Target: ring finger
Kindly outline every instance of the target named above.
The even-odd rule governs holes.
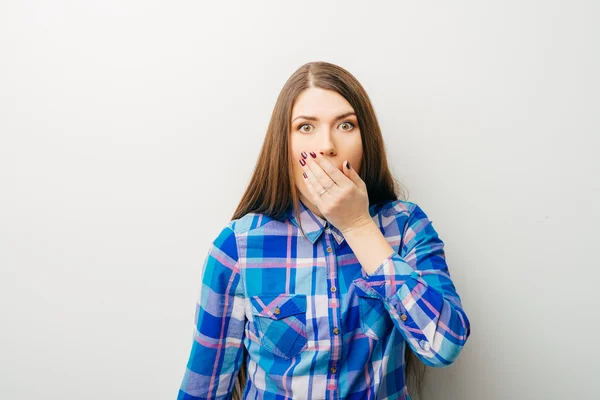
[[[324,188],[318,181],[313,173],[311,169],[306,166],[303,166],[303,174],[306,174],[305,180],[307,183],[307,188],[313,193],[315,198],[322,201],[322,196],[329,192],[325,191],[320,196],[318,192],[322,192]]]

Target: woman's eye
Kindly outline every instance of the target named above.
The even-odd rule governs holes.
[[[340,125],[341,129],[345,131],[349,131],[355,127],[353,123],[349,122],[345,122],[341,124]],[[311,128],[313,127],[309,124],[303,124],[298,127],[298,130],[306,133],[311,131],[311,129],[304,129],[307,128]]]
[[[341,124],[340,123],[340,127],[342,127],[342,130],[351,130],[354,126],[355,125],[350,122],[345,122]],[[343,128],[343,126],[347,126],[349,128]]]
[[[306,127],[310,127],[310,125],[308,124],[304,124],[302,125],[301,125],[298,129],[303,132],[309,132],[309,131],[302,128]]]

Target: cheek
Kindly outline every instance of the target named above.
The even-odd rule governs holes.
[[[303,167],[300,165],[299,160],[300,159],[294,159],[293,161],[292,159],[293,167],[293,173],[296,178],[296,179],[303,180]]]
[[[303,158],[301,154],[307,147],[302,145],[299,141],[292,141],[290,148],[290,154],[292,165],[293,171],[295,176],[299,176],[304,179],[302,175],[303,169],[299,161]]]
[[[302,157],[300,153],[302,151],[300,150],[295,150],[290,152],[292,167],[292,175],[293,175],[295,179],[297,184],[302,185],[302,181],[304,180],[303,174],[302,176],[304,170],[299,161]]]
[[[296,150],[290,153],[292,166],[295,172],[301,174],[302,168],[303,168],[300,163],[300,159],[302,159],[301,152],[300,150]]]
[[[299,166],[298,160],[303,157],[301,157],[302,147],[302,143],[298,140],[294,138],[294,135],[292,135],[289,148],[290,150],[290,155],[296,162]]]
[[[358,153],[354,153],[351,158],[351,163],[353,160],[354,164],[358,165],[361,163],[362,159],[362,152],[356,152]]]
[[[348,159],[351,165],[354,169],[358,170],[362,162],[363,155],[362,146],[360,141],[353,146],[349,146],[345,153],[346,155],[345,159]]]

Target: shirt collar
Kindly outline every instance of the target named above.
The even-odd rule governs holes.
[[[339,245],[345,240],[342,234],[334,225],[314,213],[298,198],[299,206],[299,217],[306,236],[310,241],[314,244],[324,230],[328,227]],[[299,224],[296,218],[293,206],[293,204],[288,207],[286,213],[287,217],[296,227],[300,228]]]

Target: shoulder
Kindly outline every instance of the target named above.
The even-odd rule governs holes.
[[[261,213],[252,212],[246,214],[240,218],[232,220],[227,224],[227,228],[233,231],[236,235],[245,234],[252,230],[258,229],[263,227],[267,224],[273,221],[281,222],[276,219]]]
[[[417,207],[416,203],[400,199],[395,200],[390,200],[377,203],[371,206],[372,212],[373,215],[380,214],[385,216],[400,215],[408,215]]]
[[[400,199],[395,200],[390,200],[377,203],[370,206],[370,213],[373,218],[379,220],[381,226],[387,225],[392,221],[396,222],[400,220],[407,220],[410,216],[418,207],[416,203]]]
[[[378,222],[378,225],[383,228],[390,228],[397,229],[399,233],[412,228],[417,229],[418,227],[431,226],[431,221],[428,216],[423,210],[420,205],[414,202],[399,199],[377,203],[369,208],[373,219]]]
[[[222,242],[230,240],[236,240],[236,237],[242,235],[246,235],[251,231],[262,228],[266,225],[273,221],[281,223],[281,221],[261,213],[251,212],[239,218],[230,221],[222,227],[219,233],[218,233],[215,241]]]
[[[236,261],[243,253],[243,249],[247,246],[247,237],[251,231],[265,228],[263,227],[273,221],[280,223],[282,222],[264,214],[251,212],[241,217],[227,222],[216,235],[212,243],[213,247],[224,253]],[[263,232],[253,232],[253,235],[259,234]],[[242,248],[242,253],[239,252]]]

